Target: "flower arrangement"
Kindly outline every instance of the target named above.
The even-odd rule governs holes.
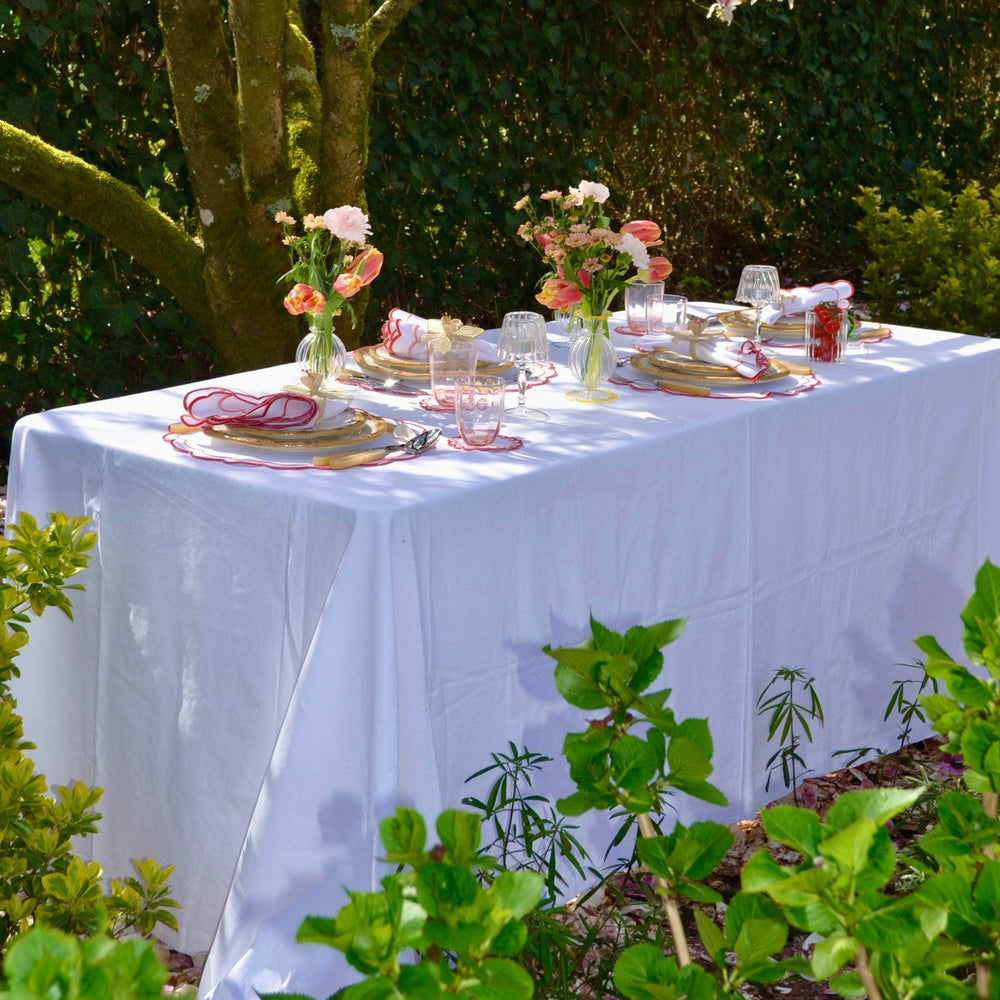
[[[518,228],[518,235],[533,246],[550,268],[542,280],[541,289],[536,298],[542,304],[559,312],[578,307],[587,315],[602,316],[608,312],[615,297],[632,281],[660,281],[670,274],[673,266],[665,256],[650,257],[649,250],[662,244],[660,227],[650,220],[629,221],[615,232],[601,207],[611,194],[605,185],[585,180],[567,194],[553,190],[539,196],[549,206],[549,213],[539,218],[529,197],[525,196],[516,203],[515,209],[527,211],[529,219]]]
[[[291,315],[308,314],[312,319],[311,326],[314,337],[309,353],[310,370],[321,370],[320,359],[331,356],[333,318],[345,308],[354,316],[349,300],[379,275],[384,255],[367,242],[371,232],[368,217],[359,207],[346,205],[326,211],[322,216],[306,215],[302,223],[303,234],[295,233],[296,220],[281,210],[274,217],[284,230],[284,244],[288,247],[292,266],[278,281],[295,283],[282,302]]]

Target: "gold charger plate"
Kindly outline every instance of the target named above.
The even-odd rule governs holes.
[[[371,415],[359,410],[351,409],[343,412],[355,415],[350,421],[339,427],[291,431],[221,425],[202,427],[203,433],[210,438],[230,443],[257,447],[287,449],[311,449],[350,446],[372,440],[382,435],[387,430],[387,421],[381,417]]]
[[[429,380],[429,363],[425,360],[399,358],[389,353],[382,343],[357,348],[354,353],[354,359],[361,368],[378,374],[394,376],[400,378]],[[477,373],[484,375],[500,374],[513,368],[512,362],[479,360],[477,364]]]
[[[771,341],[783,339],[803,342],[805,334],[805,323],[787,319],[775,324],[762,324],[762,338]],[[740,310],[720,314],[719,319],[727,331],[743,336],[754,333],[753,310]],[[879,340],[891,335],[890,329],[876,321],[860,321],[848,338],[848,342],[863,342],[867,340]]]
[[[718,318],[725,328],[742,334],[755,332],[755,326],[753,312],[749,310],[737,310],[720,314]],[[770,339],[777,337],[800,339],[804,338],[805,326],[804,320],[780,322],[772,324],[762,323],[761,330]]]
[[[791,369],[778,359],[771,358],[770,368],[759,376],[756,380],[750,380],[725,367],[712,365],[690,359],[671,351],[659,351],[652,353],[631,355],[630,362],[637,370],[655,378],[666,377],[676,380],[683,380],[698,384],[740,385],[757,384],[783,378],[791,373]]]

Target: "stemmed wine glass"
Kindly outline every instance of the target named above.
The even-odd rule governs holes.
[[[761,345],[762,310],[765,305],[780,303],[780,290],[778,270],[774,267],[767,265],[748,265],[743,268],[735,298],[739,302],[755,306],[755,329],[753,341],[755,347],[759,349]]]
[[[546,421],[550,419],[547,413],[524,406],[527,383],[527,368],[529,364],[549,360],[549,347],[544,318],[541,314],[528,311],[509,312],[504,316],[497,346],[497,357],[501,360],[509,360],[516,364],[518,372],[518,398],[516,406],[509,407],[504,414],[504,419]]]

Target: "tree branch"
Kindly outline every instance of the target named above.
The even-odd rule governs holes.
[[[0,181],[93,229],[111,242],[121,251],[132,256],[171,291],[182,306],[200,326],[209,322],[209,312],[203,272],[203,251],[178,224],[149,203],[134,189],[75,156],[51,146],[35,136],[0,120]]]
[[[229,21],[234,41],[241,162],[245,188],[249,192],[266,192],[273,197],[277,179],[285,173],[283,154],[286,9],[285,0],[229,0]]]
[[[367,28],[370,50],[372,57],[391,32],[396,28],[410,10],[418,4],[421,0],[384,0],[369,20]]]
[[[167,0],[158,4],[159,15],[177,125],[184,145],[187,167],[206,243],[219,231],[213,224],[245,215],[245,205],[241,180],[238,120],[235,93],[235,76],[222,22],[223,7],[212,0],[186,0],[182,4]]]

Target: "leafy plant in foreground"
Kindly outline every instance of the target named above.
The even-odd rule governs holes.
[[[494,762],[470,775],[466,783],[487,775],[497,775],[483,800],[474,796],[463,797],[462,804],[477,810],[493,834],[493,840],[482,846],[479,853],[494,856],[499,867],[508,870],[530,869],[542,872],[545,878],[545,892],[542,905],[548,907],[554,904],[564,881],[558,870],[559,859],[565,860],[582,878],[586,873],[583,865],[589,865],[589,855],[572,832],[577,828],[568,824],[557,815],[546,796],[530,792],[532,777],[552,758],[529,751],[527,747],[518,748],[511,741],[507,751],[490,754]]]
[[[136,939],[120,942],[103,933],[84,940],[58,930],[39,926],[15,941],[5,959],[6,988],[0,988],[0,1000],[155,1000],[161,996],[167,973],[153,951],[150,942]]]
[[[324,944],[343,952],[348,962],[367,978],[336,993],[343,1000],[360,1000],[371,997],[426,998],[457,994],[481,1000],[526,1000],[533,995],[533,983],[525,971],[512,957],[524,946],[527,932],[521,918],[540,902],[543,877],[534,871],[499,872],[485,888],[477,875],[496,863],[478,854],[481,832],[479,819],[473,814],[454,810],[443,812],[435,825],[440,842],[426,850],[426,829],[422,817],[412,809],[399,808],[379,825],[387,862],[401,867],[381,880],[382,892],[350,892],[350,900],[334,918],[308,917],[300,926],[296,940]],[[419,954],[415,963],[402,964],[399,957],[411,948]],[[261,1000],[275,999],[283,994],[268,994]]]
[[[35,747],[23,739],[23,726],[10,690],[10,679],[20,673],[15,661],[28,639],[27,624],[52,606],[73,617],[67,591],[81,588],[66,581],[85,567],[96,536],[84,530],[88,520],[55,513],[42,528],[30,515],[22,514],[17,524],[7,526],[9,537],[0,537],[0,797],[0,950],[33,924],[43,924],[76,935],[96,935],[104,930],[103,908],[113,913],[112,933],[133,929],[148,935],[158,922],[176,930],[177,924],[166,881],[173,869],[160,867],[155,861],[134,862],[138,876],[114,882],[109,897],[102,892],[102,870],[96,862],[86,863],[72,853],[71,839],[95,833],[100,816],[94,810],[102,790],[88,788],[80,781],[58,787],[58,798],[50,797],[46,777],[37,773],[27,752]]]

